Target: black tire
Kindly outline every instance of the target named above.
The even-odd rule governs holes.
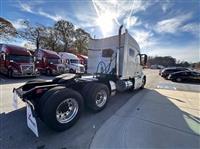
[[[43,120],[46,125],[52,129],[56,131],[63,131],[69,128],[75,124],[79,118],[82,112],[83,108],[83,100],[81,95],[77,92],[73,90],[65,88],[66,89],[62,89],[58,91],[57,91],[51,95],[45,103],[43,107],[42,107],[43,109],[41,115],[42,113]],[[76,102],[78,106],[77,110],[78,108],[76,115],[75,113],[75,117],[68,122],[64,123],[59,122],[57,118],[56,117],[56,110],[60,104],[68,98],[73,98]]]
[[[141,85],[140,89],[144,89],[144,87],[146,83],[146,77],[143,77],[142,83],[142,87]]]
[[[12,78],[13,76],[13,72],[10,68],[7,73],[8,78]]]
[[[82,90],[82,94],[85,100],[86,104],[87,107],[94,112],[98,112],[102,110],[106,107],[110,94],[110,92],[108,88],[105,84],[99,83],[90,83],[86,85]],[[101,105],[103,106],[99,106],[96,104],[97,94],[102,90],[103,90],[105,94],[106,92],[107,98],[104,104]]]
[[[39,98],[37,103],[38,105],[38,109],[39,115],[41,120],[43,121],[44,119],[42,114],[44,109],[44,106],[46,102],[49,98],[51,96],[58,91],[62,89],[66,89],[64,88],[66,87],[60,86],[52,88],[51,89],[44,93],[44,94],[40,99]]]

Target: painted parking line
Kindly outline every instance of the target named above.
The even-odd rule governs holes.
[[[193,84],[179,83],[170,82],[167,82],[163,83],[158,83],[157,87],[155,88],[161,89],[176,90],[185,91],[200,92],[200,85]]]

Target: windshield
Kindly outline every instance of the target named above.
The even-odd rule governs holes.
[[[47,59],[48,63],[59,64],[61,63],[60,59],[51,58],[49,59],[50,58]]]
[[[79,64],[80,63],[79,60],[75,59],[70,59],[70,63],[74,63]]]
[[[8,58],[8,60],[13,60],[15,62],[19,62],[32,63],[33,61],[33,57],[32,56],[28,56],[16,55],[9,55]]]

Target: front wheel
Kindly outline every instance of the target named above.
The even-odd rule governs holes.
[[[142,82],[142,87],[141,85],[140,89],[143,89],[146,83],[146,77],[143,77]]]
[[[69,128],[75,124],[79,118],[82,112],[83,106],[83,100],[80,94],[74,90],[68,89],[65,88],[54,92],[43,105],[43,106],[39,108],[42,108],[41,113],[43,120],[47,126],[51,128],[56,131],[63,131]]]

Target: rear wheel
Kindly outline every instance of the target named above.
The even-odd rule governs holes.
[[[41,114],[46,125],[56,131],[63,131],[74,125],[75,123],[79,118],[81,114],[83,107],[83,100],[80,94],[74,90],[68,89],[65,88],[58,91],[57,91],[49,96],[47,100],[43,105],[41,112]]]
[[[49,98],[51,96],[57,92],[62,89],[64,89],[66,88],[62,86],[58,86],[53,88],[52,88],[48,90],[48,91],[44,93],[42,97],[39,99],[38,100],[38,111],[41,119],[43,122],[43,115],[42,115],[44,108],[43,108],[46,102]]]
[[[100,83],[90,83],[88,84],[84,87],[82,91],[83,97],[84,97],[86,102],[86,106],[90,109],[95,112],[98,112],[102,110],[106,107],[109,97],[109,91],[108,87],[104,84]]]

